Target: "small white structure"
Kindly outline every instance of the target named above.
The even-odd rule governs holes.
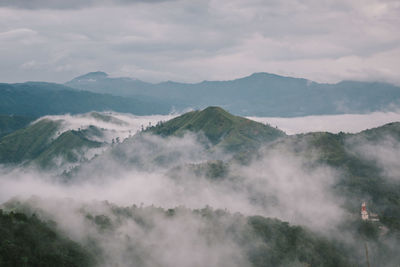
[[[364,201],[361,206],[361,216],[362,220],[368,220],[369,218],[368,212],[367,212],[366,208],[366,204]]]
[[[364,201],[361,206],[361,216],[362,220],[367,221],[375,222],[379,222],[379,216],[377,214],[370,212],[369,214],[366,208],[366,204]]]

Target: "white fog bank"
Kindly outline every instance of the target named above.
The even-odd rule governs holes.
[[[400,111],[396,112],[377,112],[366,114],[352,114],[330,115],[311,116],[287,118],[275,117],[246,117],[249,119],[263,123],[267,123],[274,127],[276,126],[288,134],[294,134],[321,131],[325,131],[335,133],[341,132],[352,133],[356,133],[371,128],[378,127],[391,122],[400,121]]]

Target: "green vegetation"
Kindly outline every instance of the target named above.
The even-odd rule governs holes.
[[[27,266],[47,267],[62,266],[68,267],[79,266],[86,267],[95,265],[94,257],[85,249],[80,245],[72,241],[60,233],[55,226],[55,222],[50,222],[46,223],[40,220],[34,215],[30,216],[17,212],[13,212],[7,213],[0,210],[0,266],[6,267]]]
[[[71,130],[65,132],[58,136],[58,131],[60,126],[60,122],[47,119],[43,119],[25,128],[18,130],[0,139],[0,163],[8,163],[17,164],[31,161],[39,164],[40,167],[50,168],[54,167],[54,160],[61,156],[64,162],[77,162],[80,156],[86,149],[100,147],[101,143],[92,141],[87,138],[87,134],[92,134],[97,135],[101,134],[97,128],[92,126],[86,130],[78,131]]]
[[[298,263],[294,266],[355,266],[355,263],[351,264],[351,256],[345,245],[319,236],[298,226],[291,226],[287,223],[276,219],[266,218],[259,216],[255,216],[248,219],[249,224],[253,230],[254,238],[260,238],[264,244],[258,246],[249,251],[251,261],[253,262],[254,266],[291,266],[291,263]]]
[[[398,260],[396,247],[400,242],[400,182],[395,179],[389,179],[376,160],[367,157],[357,149],[361,145],[381,145],[382,140],[400,142],[400,123],[392,123],[356,134],[318,132],[288,136],[279,130],[247,119],[232,115],[219,107],[210,107],[200,111],[193,111],[148,129],[125,142],[116,144],[104,160],[111,154],[121,165],[138,166],[144,170],[153,170],[155,165],[170,168],[168,175],[178,183],[180,177],[190,173],[211,179],[216,183],[224,183],[223,179],[240,179],[229,171],[233,161],[213,160],[180,166],[173,165],[186,155],[181,151],[163,147],[155,143],[160,138],[146,138],[146,134],[152,134],[167,138],[173,136],[181,137],[188,132],[193,132],[212,152],[219,148],[234,154],[239,163],[248,162],[254,157],[265,157],[264,149],[270,152],[289,151],[303,158],[309,167],[327,165],[338,171],[338,179],[333,190],[345,201],[343,205],[354,217],[344,219],[340,227],[355,240],[353,244],[344,244],[334,238],[320,235],[305,227],[293,226],[276,219],[254,216],[249,217],[209,208],[192,210],[182,207],[166,210],[154,207],[133,207],[122,208],[106,203],[111,212],[97,214],[80,210],[85,222],[96,232],[96,236],[88,236],[86,243],[78,245],[62,236],[52,224],[42,222],[35,217],[17,213],[0,213],[0,266],[89,266],[94,262],[89,255],[97,255],[96,262],[107,262],[107,252],[98,243],[109,238],[119,238],[121,229],[132,224],[148,237],[158,225],[187,222],[187,218],[198,220],[200,228],[189,234],[200,234],[210,246],[222,244],[224,240],[229,240],[242,249],[246,259],[256,266],[358,266],[364,262],[361,250],[366,243],[371,247],[371,262],[376,266],[391,266],[388,262]],[[91,141],[87,136],[102,136],[102,131],[93,126],[81,131],[69,131],[59,134],[60,122],[45,119],[0,138],[0,163],[34,162],[45,168],[53,168],[55,159],[60,157],[69,162],[79,162],[85,149],[100,147],[101,143]],[[153,255],[135,236],[126,235],[119,253],[128,262],[134,262],[140,265]],[[360,203],[368,199],[368,208],[379,215],[380,222],[361,221],[359,217]],[[94,118],[109,122],[112,117],[92,112]],[[151,249],[157,249],[164,244],[157,239],[151,243]],[[141,143],[141,147],[135,147],[135,142]],[[103,165],[100,159],[98,166]],[[162,239],[162,234],[156,236]]]
[[[258,148],[263,143],[273,141],[286,135],[281,131],[269,126],[240,117],[232,115],[221,108],[217,107],[209,107],[201,111],[196,111],[190,112],[154,127],[148,129],[149,132],[163,136],[181,136],[189,131],[204,134],[213,146],[220,147],[228,151],[252,150]]]
[[[28,124],[34,120],[34,118],[21,116],[7,115],[0,115],[0,138],[17,130],[27,126]]]
[[[336,186],[336,191],[338,194],[346,197],[348,201],[346,204],[348,209],[353,212],[358,212],[362,199],[369,199],[373,206],[376,212],[380,214],[382,223],[394,231],[400,231],[400,183],[386,177],[380,166],[373,159],[369,159],[357,151],[357,146],[371,144],[379,145],[379,141],[389,138],[400,141],[400,123],[391,123],[380,127],[364,131],[357,134],[346,134],[342,133],[336,134],[321,132],[302,134],[288,137],[273,146],[284,146],[299,154],[303,157],[312,160],[316,160],[320,163],[328,164],[341,172],[341,178],[339,182]]]
[[[176,222],[184,221],[189,218],[195,219],[198,223],[198,233],[192,232],[186,235],[196,235],[201,233],[201,239],[205,239],[208,246],[212,247],[226,240],[232,240],[243,252],[248,261],[255,267],[269,266],[356,266],[354,262],[356,258],[351,252],[350,247],[338,241],[333,241],[311,232],[300,226],[292,226],[288,223],[275,219],[267,218],[260,216],[253,216],[247,217],[238,213],[234,214],[221,210],[215,210],[210,207],[201,209],[191,210],[182,206],[177,208],[164,210],[156,207],[119,207],[108,203],[112,213],[108,215],[98,214],[87,214],[86,219],[91,222],[98,232],[109,235],[119,232],[124,222],[130,221],[150,235],[155,226],[161,224],[172,225]],[[147,253],[145,252],[140,253],[140,241],[131,236],[133,244],[139,243],[120,253],[126,253],[125,257],[129,257],[131,262],[142,262]],[[168,238],[160,235],[160,243],[164,244],[163,238]],[[153,250],[160,249],[155,242]]]
[[[0,139],[0,162],[5,163],[20,163],[27,160],[31,160],[36,158],[49,146],[59,127],[59,122],[44,119],[26,128],[17,131]]]
[[[48,146],[39,156],[35,158],[34,162],[38,163],[41,167],[50,168],[54,165],[53,160],[58,157],[62,157],[63,161],[71,163],[80,162],[80,157],[87,149],[101,147],[103,143],[92,141],[87,139],[85,135],[85,131],[79,131],[71,130],[63,133]]]

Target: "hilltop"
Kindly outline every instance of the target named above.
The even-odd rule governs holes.
[[[232,115],[220,107],[209,107],[203,110],[188,112],[178,117],[149,129],[148,131],[155,134],[163,136],[172,136],[170,135],[180,136],[189,131],[204,134],[213,146],[221,147],[229,151],[245,150],[257,148],[262,143],[276,140],[277,138],[285,136],[285,133],[278,129],[241,117]]]

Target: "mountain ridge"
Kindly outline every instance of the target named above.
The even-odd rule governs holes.
[[[204,81],[197,83],[185,83],[169,81],[154,84],[137,80],[122,78],[110,78],[106,77],[96,81],[77,83],[72,80],[64,84],[77,89],[103,93],[108,93],[120,96],[145,96],[163,100],[166,104],[176,107],[179,111],[187,108],[202,109],[208,106],[220,106],[232,113],[244,116],[268,116],[289,117],[327,114],[366,113],[376,111],[383,111],[400,105],[400,87],[386,83],[376,82],[344,81],[332,84],[315,82],[307,79],[284,76],[262,72],[258,72],[238,79],[221,81]]]

